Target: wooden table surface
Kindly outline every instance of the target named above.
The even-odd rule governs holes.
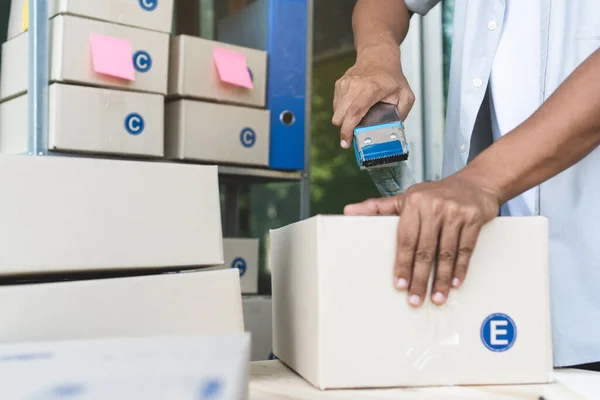
[[[449,387],[406,389],[333,390],[322,391],[318,390],[282,363],[278,361],[264,361],[251,363],[250,368],[250,387],[249,400],[326,400],[330,399],[351,400],[370,400],[389,399],[412,400],[465,400],[474,399],[497,400],[565,400],[600,399],[600,374],[591,372],[570,370],[563,370],[556,373],[557,383],[542,385],[471,387]]]

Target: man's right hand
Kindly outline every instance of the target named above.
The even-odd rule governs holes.
[[[383,102],[397,105],[401,119],[405,120],[414,103],[415,97],[401,69],[399,46],[382,44],[359,52],[356,63],[336,82],[333,106],[334,115],[331,122],[336,126],[341,127],[340,139],[341,147],[349,148],[353,138],[353,130],[371,107],[378,102]]]

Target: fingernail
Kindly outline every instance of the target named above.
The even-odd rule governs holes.
[[[347,144],[346,140],[341,140],[340,144],[342,148],[345,148],[343,149],[347,148]]]
[[[409,303],[414,306],[416,306],[420,305],[421,301],[421,300],[420,296],[416,295],[411,295],[409,299]]]
[[[454,278],[452,282],[452,286],[456,288],[460,286],[461,282],[458,278]]]
[[[445,301],[445,295],[440,292],[436,292],[432,297],[433,302],[436,304],[440,305],[444,303]]]
[[[401,278],[397,280],[397,288],[400,289],[407,289],[408,287],[408,283],[406,279],[402,278]]]

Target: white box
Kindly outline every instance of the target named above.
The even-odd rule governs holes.
[[[265,296],[243,296],[243,303],[244,325],[246,331],[251,333],[252,349],[251,361],[257,361],[267,360],[271,357],[272,351],[272,302],[271,297]]]
[[[483,227],[471,260],[467,279],[460,289],[452,291],[447,305],[439,307],[427,300],[421,308],[415,309],[408,304],[406,292],[396,290],[392,282],[398,217],[368,217],[318,216],[271,232],[271,260],[274,313],[274,354],[319,389],[414,386],[546,383],[551,380],[552,352],[549,303],[548,226],[545,217],[498,218]],[[496,343],[488,349],[492,324]],[[501,325],[506,323],[506,333]]]
[[[217,167],[153,162],[108,160],[70,157],[34,157],[22,155],[1,155],[0,160],[0,192],[7,194],[0,197],[0,275],[11,275],[98,270],[153,269],[223,264],[222,237]]]
[[[180,159],[268,167],[269,163],[270,134],[269,127],[269,111],[265,110],[190,100],[180,100],[166,104],[165,127],[165,156],[172,159]]]
[[[239,286],[239,278],[234,270],[173,273],[149,276],[7,286],[0,287],[0,317],[4,322],[0,327],[0,342],[23,342],[168,335],[173,334],[223,334],[244,332],[242,303]]]
[[[71,16],[57,16],[50,21],[50,63],[49,78],[51,82],[65,82],[162,94],[166,95],[168,74],[169,34],[161,33]],[[135,72],[135,82],[96,73],[93,68],[90,40],[90,34],[102,34],[132,41]],[[24,33],[2,44],[2,71],[0,83],[0,100],[4,100],[24,94],[28,87],[28,33]]]
[[[264,107],[266,103],[266,87],[267,53],[264,51],[242,47],[191,36],[182,35],[171,38],[170,69],[168,91],[169,96],[208,100],[260,107]],[[217,47],[245,54],[247,58],[247,65],[251,73],[253,88],[249,89],[221,82],[213,57],[213,51]]]
[[[85,153],[115,154],[124,155],[162,157],[164,152],[164,97],[156,94],[141,93],[62,84],[54,83],[49,88],[49,119],[48,146],[49,150]],[[0,104],[0,153],[5,154],[15,154],[28,152],[28,103],[26,94]]]
[[[0,382],[0,399],[56,399],[60,398],[101,399],[189,400],[196,399],[242,400],[247,398],[250,343],[248,334],[227,334],[223,335],[173,335],[143,338],[127,338],[49,342],[5,345],[0,346]]]
[[[320,391],[279,361],[263,361],[250,363],[250,398],[260,400],[288,400],[295,399],[326,400],[330,399],[341,400],[457,400],[537,400],[541,399],[580,400],[585,399],[580,394],[570,388],[577,388],[557,382],[549,384],[531,385],[471,386],[467,387],[463,386],[412,388],[378,388],[358,390],[338,390]],[[598,379],[595,372],[576,371],[588,375],[581,381],[593,390],[593,382]],[[596,399],[599,397],[592,395],[586,399]]]
[[[238,269],[240,274],[241,288],[243,294],[258,294],[259,244],[259,239],[233,238],[223,238],[223,246],[224,258],[226,267]]]
[[[49,19],[60,14],[67,14],[124,25],[167,33],[171,32],[173,16],[173,0],[104,0],[100,1],[80,0],[48,0],[48,13]],[[11,4],[7,40],[9,40],[23,32],[23,9],[25,0],[11,0]]]

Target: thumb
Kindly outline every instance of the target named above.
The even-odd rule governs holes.
[[[370,199],[360,203],[350,204],[344,208],[344,215],[355,215],[353,216],[362,215],[368,216],[381,215],[400,215],[403,201],[403,195],[397,195],[397,196],[374,199]]]

